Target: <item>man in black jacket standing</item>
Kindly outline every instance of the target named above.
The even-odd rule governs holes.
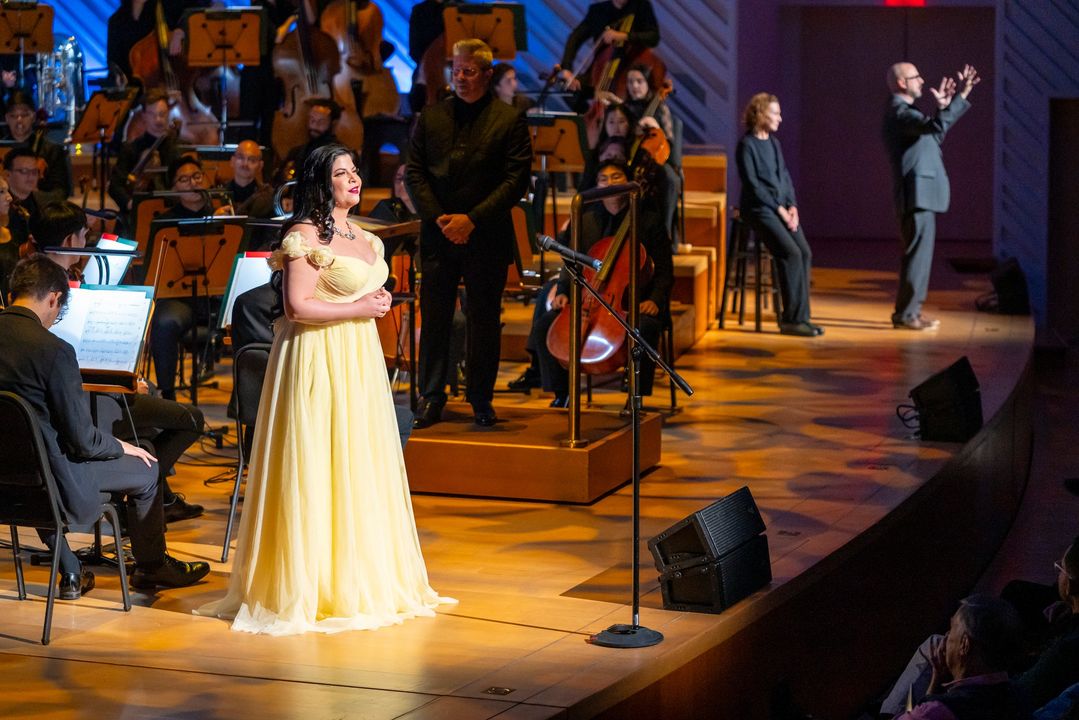
[[[454,96],[424,110],[412,134],[406,183],[421,219],[420,250],[422,272],[421,305],[423,324],[419,363],[422,400],[413,426],[421,429],[439,421],[446,400],[451,328],[459,281],[463,278],[467,303],[467,394],[477,426],[491,426],[498,420],[491,405],[499,361],[501,297],[513,256],[514,232],[510,211],[527,189],[531,164],[531,146],[526,120],[518,110],[494,100],[489,90],[493,55],[486,43],[472,39],[456,43],[453,58]]]
[[[939,321],[925,316],[920,312],[927,293],[935,240],[935,214],[947,211],[950,201],[950,188],[942,157],[941,145],[950,126],[969,109],[968,95],[979,80],[976,70],[968,65],[957,74],[958,81],[945,77],[938,88],[929,87],[939,109],[933,117],[926,116],[913,105],[921,95],[925,83],[914,64],[902,62],[892,65],[886,77],[892,94],[883,124],[883,135],[893,172],[894,198],[904,248],[899,277],[899,285],[892,321],[896,329],[929,330],[939,327]]]
[[[83,389],[73,346],[48,331],[66,306],[69,292],[67,272],[43,254],[34,254],[19,263],[11,275],[11,307],[0,313],[0,389],[14,392],[30,404],[39,418],[50,465],[60,491],[62,508],[69,524],[87,525],[97,520],[102,492],[124,492],[133,506],[128,525],[137,567],[131,581],[136,588],[179,587],[193,584],[210,572],[207,562],[184,563],[166,554],[162,498],[156,460],[149,452],[99,431],[92,422],[88,398]],[[83,570],[63,539],[42,535],[46,543],[60,553],[60,598],[76,599],[94,586],[93,574]]]

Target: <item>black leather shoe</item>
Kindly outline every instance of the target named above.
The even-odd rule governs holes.
[[[433,400],[425,398],[421,398],[418,405],[416,413],[413,419],[412,426],[415,429],[421,429],[429,427],[441,421],[442,411],[445,404],[445,400]]]
[[[95,587],[95,577],[93,573],[83,568],[80,573],[61,573],[58,585],[58,591],[57,598],[64,600],[78,600],[82,595],[87,593]]]
[[[185,587],[196,583],[208,574],[210,570],[209,564],[205,562],[182,562],[166,554],[163,564],[155,568],[149,569],[142,567],[137,567],[131,577],[131,585],[138,589],[151,589],[158,586],[169,588]]]
[[[567,408],[568,406],[569,400],[568,396],[557,396],[550,402],[549,407],[554,408]]]
[[[815,335],[818,336],[823,335],[825,331],[823,327],[811,322],[805,323],[813,330]]]
[[[779,323],[780,334],[789,335],[804,337],[814,337],[818,334],[809,323],[801,322],[803,323]]]
[[[166,524],[189,519],[201,516],[204,512],[203,506],[196,504],[186,502],[183,494],[175,493],[171,500],[166,500],[164,507],[164,516]]]
[[[474,423],[481,427],[490,427],[495,425],[497,421],[497,416],[490,402],[481,402],[473,403]]]
[[[538,372],[529,367],[526,371],[517,378],[508,383],[508,388],[513,391],[528,393],[531,389],[541,387],[541,379]]]

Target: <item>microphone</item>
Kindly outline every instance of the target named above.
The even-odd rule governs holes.
[[[538,244],[541,249],[552,251],[560,255],[564,260],[589,267],[598,272],[602,267],[602,261],[587,254],[576,251],[559,243],[551,237],[546,235],[541,235],[538,240]]]

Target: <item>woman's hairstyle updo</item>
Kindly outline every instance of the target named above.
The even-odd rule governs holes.
[[[764,116],[767,111],[770,104],[774,102],[778,102],[778,98],[774,95],[762,92],[752,96],[743,113],[743,120],[746,133],[753,133],[761,123]]]
[[[346,155],[355,160],[353,152],[343,144],[331,143],[314,149],[304,160],[298,175],[293,196],[293,210],[282,231],[282,237],[298,222],[308,221],[315,225],[319,241],[324,244],[329,244],[332,238],[334,201],[332,183],[333,166],[338,157]]]

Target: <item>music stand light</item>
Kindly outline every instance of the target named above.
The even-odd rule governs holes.
[[[527,50],[527,35],[524,9],[519,3],[491,3],[483,4],[450,6],[443,10],[445,46],[447,59],[452,59],[453,45],[460,40],[474,38],[480,39],[490,46],[496,59],[507,61],[515,59],[519,50]]]
[[[225,146],[225,133],[228,126],[228,111],[226,95],[226,71],[229,66],[255,66],[260,64],[262,55],[265,50],[262,28],[267,19],[263,8],[231,8],[206,10],[187,10],[182,21],[186,36],[186,60],[190,67],[220,67],[220,110],[219,145]]]

